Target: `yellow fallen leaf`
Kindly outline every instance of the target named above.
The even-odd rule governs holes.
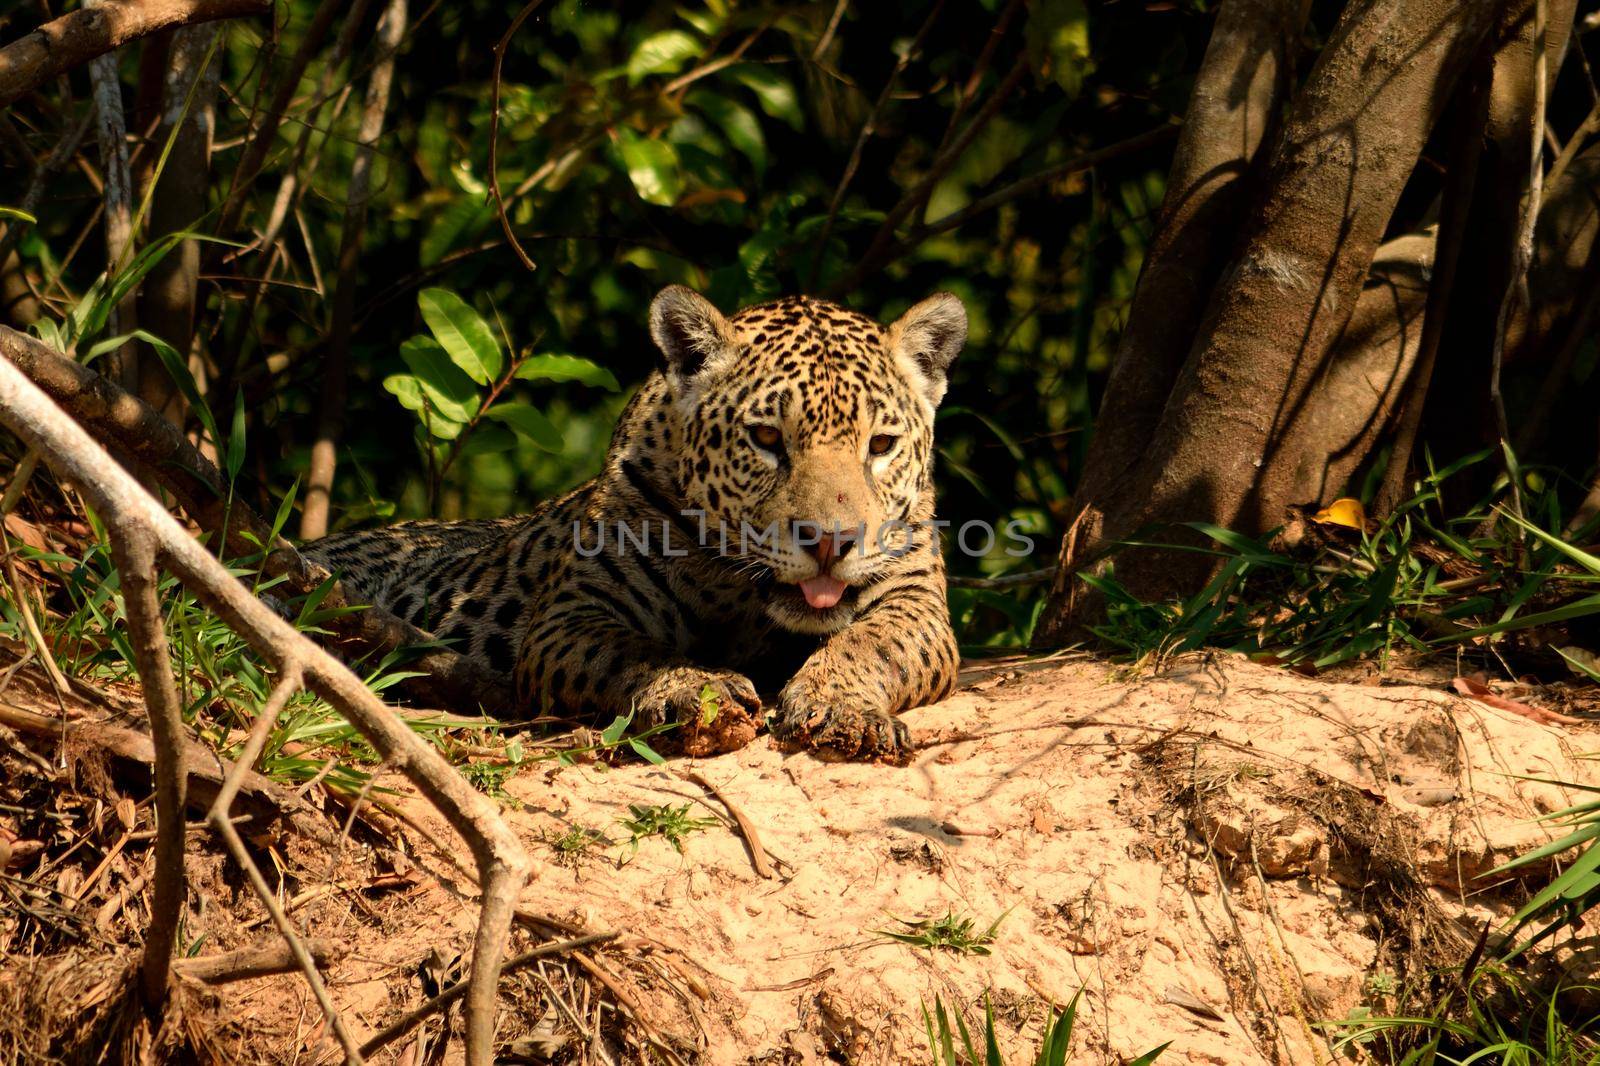
[[[1366,517],[1363,505],[1358,499],[1346,497],[1337,499],[1326,508],[1319,511],[1313,516],[1314,520],[1322,523],[1339,525],[1358,530],[1364,529],[1366,525]]]

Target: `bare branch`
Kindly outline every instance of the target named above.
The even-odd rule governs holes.
[[[304,31],[301,42],[285,71],[280,77],[274,94],[259,125],[249,138],[240,156],[225,200],[219,212],[216,232],[225,235],[233,229],[245,196],[259,174],[276,137],[277,132],[310,59],[322,45],[335,17],[345,6],[342,0],[322,0]]]
[[[833,229],[840,207],[859,167],[864,150],[874,134],[901,76],[911,61],[919,55],[923,42],[933,27],[943,9],[943,0],[936,0],[914,37],[897,59],[858,135],[839,182],[830,201],[827,216],[814,244],[813,261],[809,284],[815,286],[825,247]]]
[[[177,960],[173,969],[183,977],[212,984],[221,984],[290,972],[299,965],[288,944],[275,944],[258,948],[248,948]],[[306,949],[317,966],[325,966],[342,955],[342,946],[333,941],[322,939],[312,939],[305,942]]]
[[[7,105],[63,73],[134,40],[174,26],[265,14],[272,10],[272,0],[108,0],[105,4],[73,11],[50,22],[0,50],[0,108]]]
[[[347,364],[359,260],[370,193],[371,170],[388,105],[396,52],[404,35],[407,18],[407,0],[390,0],[377,28],[378,59],[369,80],[348,187],[347,203],[323,369],[323,384],[316,437],[312,447],[307,478],[307,491],[300,529],[302,539],[317,539],[327,532],[339,440],[342,434],[347,393]]]
[[[514,36],[525,20],[542,4],[543,0],[529,0],[516,15],[504,34],[495,46],[492,79],[488,174],[489,188],[506,240],[524,267],[531,272],[537,267],[518,240],[513,230],[498,180],[498,150],[502,69],[505,52]]]

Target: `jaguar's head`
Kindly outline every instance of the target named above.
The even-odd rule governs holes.
[[[795,296],[723,316],[707,299],[683,286],[668,286],[653,300],[650,331],[664,358],[664,377],[682,433],[677,480],[688,506],[702,510],[712,543],[749,566],[752,576],[771,577],[767,613],[784,628],[809,633],[830,633],[850,623],[861,589],[882,578],[906,552],[937,551],[938,535],[924,524],[933,518],[933,413],[946,391],[948,367],[966,340],[967,314],[956,296],[941,292],[919,303],[887,327],[864,315],[822,300]]]

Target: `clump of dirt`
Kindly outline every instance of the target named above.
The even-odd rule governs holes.
[[[529,1061],[607,1062],[647,1043],[660,1060],[707,1064],[928,1063],[922,1009],[937,1000],[976,1019],[988,995],[1008,1061],[1030,1061],[1047,1009],[1083,992],[1072,1062],[1117,1064],[1170,1040],[1162,1065],[1331,1062],[1318,1022],[1338,1018],[1409,976],[1462,959],[1485,921],[1502,922],[1526,895],[1519,883],[1486,884],[1478,875],[1553,837],[1535,817],[1573,802],[1567,790],[1526,776],[1597,784],[1600,768],[1576,754],[1596,747],[1597,727],[1543,724],[1435,686],[1331,683],[1229,657],[1193,656],[1155,677],[1133,677],[1081,656],[972,667],[956,696],[906,716],[921,746],[908,768],[829,762],[776,750],[765,737],[732,754],[660,765],[536,762],[505,782],[505,816],[541,864],[520,905],[527,916],[512,953],[548,939],[602,931],[620,935],[579,960],[567,955],[507,975],[501,1035]],[[329,979],[347,1023],[364,1040],[421,1002],[457,954],[468,952],[476,906],[470,877],[449,850],[450,832],[425,802],[403,791],[383,797],[380,842],[283,862],[284,891],[303,930],[345,948]],[[259,1026],[250,1048],[328,1053],[332,1047],[302,983],[289,975],[215,987],[216,1009],[240,1032]],[[266,936],[258,908],[221,867],[199,880],[207,951]],[[637,809],[682,810],[697,818],[672,837],[631,833]],[[0,998],[23,1002],[33,984],[9,963],[0,968]],[[414,1034],[376,1056],[416,1055]]]

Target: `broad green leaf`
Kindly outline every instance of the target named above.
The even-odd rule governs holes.
[[[543,413],[530,405],[518,403],[504,403],[492,407],[485,412],[486,417],[502,422],[525,436],[542,449],[554,453],[559,453],[563,446],[562,434]]]
[[[620,385],[611,371],[586,359],[570,355],[558,354],[543,354],[530,357],[519,366],[514,376],[526,380],[576,381],[589,386],[602,387],[614,392],[620,390]]]
[[[736,101],[708,90],[702,90],[691,94],[686,101],[688,105],[700,111],[722,134],[728,143],[748,159],[758,174],[764,174],[767,163],[767,149],[759,120],[752,111]]]
[[[620,741],[632,719],[631,712],[628,716],[617,716],[601,733],[601,742],[603,746],[614,746]]]
[[[488,425],[480,424],[462,446],[460,454],[464,457],[474,455],[501,453],[515,449],[519,439],[515,432],[503,425]]]
[[[620,135],[618,147],[625,168],[633,185],[641,198],[647,202],[663,206],[671,206],[677,201],[683,190],[683,178],[676,150],[666,141],[643,138],[631,131],[625,130]]]
[[[770,66],[759,64],[740,64],[728,69],[728,75],[754,93],[763,111],[770,116],[779,119],[798,131],[804,127],[804,119],[797,96],[792,84]]]
[[[464,195],[454,199],[433,218],[419,245],[419,266],[430,266],[436,264],[465,238],[469,238],[483,231],[495,218],[494,208],[480,199]]]
[[[696,38],[683,30],[665,30],[649,36],[638,45],[628,60],[627,69],[630,84],[636,84],[649,75],[679,72],[688,60],[701,52],[702,46]]]
[[[420,381],[414,374],[393,374],[384,378],[382,384],[384,389],[396,397],[404,407],[415,412],[422,412],[426,406]]]
[[[428,288],[419,293],[418,304],[423,316],[434,336],[452,361],[473,381],[481,385],[491,384],[499,378],[503,365],[502,353],[491,329],[481,316],[456,293],[443,288]]]
[[[1034,68],[1041,74],[1054,80],[1070,96],[1075,97],[1081,89],[1085,77],[1094,67],[1090,58],[1088,14],[1084,0],[1039,0],[1031,5],[1025,32],[1027,51]]]
[[[427,337],[415,336],[401,345],[401,357],[417,379],[430,406],[447,420],[461,424],[469,421],[478,408],[478,392],[472,380],[449,356],[440,344]]]

